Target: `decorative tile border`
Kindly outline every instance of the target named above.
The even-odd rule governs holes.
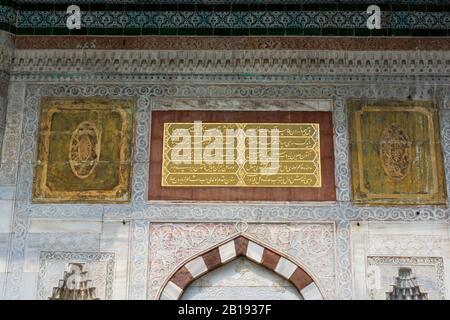
[[[366,11],[369,3],[365,2],[337,4],[310,1],[306,3],[287,4],[273,3],[224,3],[220,1],[213,3],[192,1],[181,4],[174,3],[143,4],[131,3],[113,4],[80,2],[82,28],[77,30],[66,29],[67,3],[51,3],[39,4],[33,7],[15,3],[0,7],[0,28],[15,33],[32,35],[49,34],[133,35],[151,34],[156,35],[212,35],[221,36],[238,35],[280,35],[284,36],[297,35],[348,36],[434,36],[447,37],[450,29],[449,15],[450,7],[444,5],[432,4],[425,6],[418,3],[400,4],[378,3],[382,10],[382,30],[370,30],[365,26],[369,15]]]
[[[137,300],[145,300],[147,297],[147,285],[148,263],[150,233],[150,224],[148,220],[133,220],[132,224],[131,253],[130,252],[129,270],[128,299]]]
[[[274,11],[236,11],[226,10],[197,11],[195,6],[189,11],[160,10],[162,11],[89,11],[81,13],[81,30],[92,28],[97,29],[132,28],[165,29],[175,29],[179,30],[189,29],[247,29],[247,36],[251,29],[264,29],[268,30],[279,28],[283,29],[283,35],[290,28],[295,29],[312,30],[319,28],[318,34],[325,35],[322,29],[367,29],[366,24],[369,15],[365,10],[349,11],[316,11],[307,9],[303,11],[285,11],[282,4],[280,10]],[[381,29],[450,29],[449,12],[436,12],[404,11],[388,12],[382,11],[381,20]],[[67,29],[66,24],[67,12],[57,7],[56,11],[24,10],[19,10],[17,14],[17,26],[19,33],[21,28],[36,28]],[[10,20],[15,17],[12,12]]]

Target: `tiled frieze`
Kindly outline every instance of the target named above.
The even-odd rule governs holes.
[[[154,11],[89,11],[81,15],[82,28],[117,28],[121,29],[130,28],[144,28],[155,29],[159,28],[184,29],[248,29],[297,28],[302,29],[327,28],[362,29],[366,28],[366,22],[369,15],[363,10],[351,11],[289,11],[284,11]],[[449,29],[448,12],[424,12],[399,11],[395,12],[387,12],[382,15],[382,27],[388,29]],[[30,11],[25,9],[18,12],[17,19],[17,28],[66,28],[66,19],[67,15],[65,11]]]
[[[366,25],[368,17],[367,8],[370,3],[364,1],[340,4],[318,1],[292,4],[243,2],[239,3],[197,3],[193,2],[183,3],[180,9],[176,3],[141,4],[135,3],[126,3],[111,5],[107,7],[105,3],[97,3],[90,6],[85,2],[78,3],[81,9],[81,29],[70,30],[66,28],[67,4],[62,3],[38,5],[33,7],[15,3],[1,6],[0,17],[2,21],[2,29],[27,35],[40,34],[123,35],[215,35],[219,36],[268,35],[275,36],[298,35],[358,36],[448,36],[448,20],[449,8],[441,3],[426,5],[391,2],[378,3],[381,10],[381,30],[369,30]]]

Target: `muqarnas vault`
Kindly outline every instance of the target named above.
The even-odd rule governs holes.
[[[44,97],[41,101],[41,108],[38,137],[37,154],[33,187],[33,202],[111,202],[115,203],[128,202],[131,194],[130,188],[134,125],[133,126],[135,100],[131,99],[85,98],[79,99]]]
[[[371,101],[351,100],[349,104],[349,122],[352,174],[353,178],[353,202],[358,205],[447,205],[445,186],[438,111],[431,102],[423,101]]]

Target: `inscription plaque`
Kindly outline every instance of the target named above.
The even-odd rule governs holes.
[[[221,201],[335,201],[333,136],[331,112],[286,111],[282,112],[262,111],[152,111],[151,151],[149,193],[149,200]]]
[[[274,123],[201,123],[164,123],[164,141],[162,173],[162,186],[226,186],[231,187],[235,186],[282,187],[321,187],[320,142],[319,123],[292,123],[288,124]]]

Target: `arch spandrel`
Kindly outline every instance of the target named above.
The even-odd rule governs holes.
[[[180,298],[185,290],[193,281],[239,257],[244,257],[274,272],[290,282],[300,293],[305,300],[322,300],[324,297],[319,288],[317,283],[306,269],[299,265],[291,259],[244,235],[240,235],[225,243],[218,245],[199,255],[193,257],[189,259],[175,271],[165,283],[157,297],[162,300],[176,300]]]

